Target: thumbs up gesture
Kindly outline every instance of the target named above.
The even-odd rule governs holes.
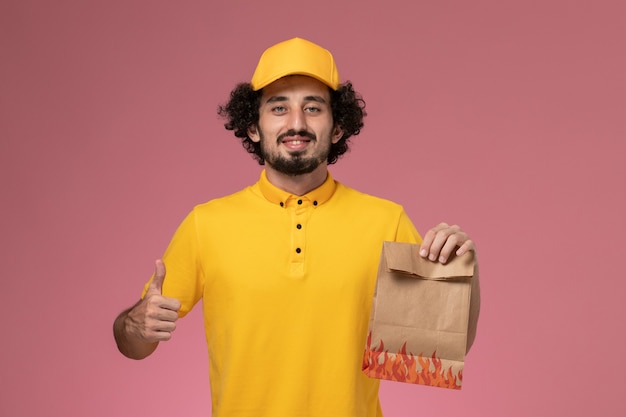
[[[151,282],[143,299],[128,312],[127,331],[143,342],[152,343],[169,340],[176,327],[176,323],[181,304],[177,299],[162,296],[162,289],[166,273],[165,266],[162,260],[156,260],[155,273]]]

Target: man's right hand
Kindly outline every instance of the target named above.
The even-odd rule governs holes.
[[[162,289],[166,273],[165,266],[162,260],[156,260],[155,274],[142,300],[129,309],[121,313],[115,321],[114,328],[115,337],[119,350],[126,356],[136,359],[141,359],[149,355],[156,349],[158,342],[170,340],[175,329],[181,304],[177,299],[162,296]]]
[[[170,339],[176,327],[176,322],[178,318],[178,312],[181,307],[181,303],[177,300],[173,298],[164,297],[162,294],[162,289],[166,273],[165,266],[160,259],[156,261],[155,270],[155,274],[142,301],[129,311],[127,321],[127,331],[146,342],[155,342],[166,341]]]

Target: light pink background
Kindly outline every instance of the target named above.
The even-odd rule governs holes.
[[[0,416],[208,416],[210,407],[207,361],[199,309],[181,323],[174,339],[146,361],[129,361],[117,353],[110,328],[117,313],[138,299],[141,288],[180,220],[194,204],[235,191],[257,180],[259,168],[224,128],[215,111],[237,81],[248,81],[262,49],[281,40],[301,35],[334,51],[343,80],[351,80],[366,99],[369,116],[350,153],[331,170],[336,178],[354,187],[402,203],[422,233],[441,220],[461,224],[478,243],[482,272],[483,306],[477,342],[467,359],[462,392],[385,382],[380,395],[387,417],[442,415],[499,416],[624,415],[624,288],[625,210],[624,200],[626,119],[626,3],[622,1],[353,1],[321,0],[313,2],[243,1],[44,1],[4,0],[0,5],[0,121],[2,317]]]

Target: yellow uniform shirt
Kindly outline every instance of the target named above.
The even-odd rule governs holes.
[[[361,369],[369,316],[382,244],[384,240],[419,243],[421,239],[402,207],[394,203],[360,193],[333,180],[330,174],[324,184],[304,196],[291,195],[271,185],[263,172],[258,183],[234,194],[196,206],[178,228],[164,256],[167,273],[163,291],[166,296],[177,298],[182,302],[182,317],[202,298],[209,357],[213,415],[219,417],[348,417],[381,416],[378,394],[379,381],[365,376]]]

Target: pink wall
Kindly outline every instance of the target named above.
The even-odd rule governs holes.
[[[461,224],[478,243],[482,269],[483,309],[477,342],[467,359],[462,392],[384,382],[381,395],[387,417],[442,415],[498,416],[624,415],[624,292],[624,274],[615,263],[623,256],[626,206],[624,201],[626,118],[626,4],[622,1],[428,1],[344,2],[332,0],[298,3],[266,1],[48,1],[4,0],[0,6],[0,120],[2,319],[0,416],[207,416],[210,408],[205,347],[198,310],[181,323],[175,339],[146,361],[132,362],[117,354],[111,334],[111,322],[119,311],[134,302],[179,221],[194,204],[238,189],[256,180],[259,168],[216,119],[215,110],[236,82],[248,80],[263,48],[294,35],[308,38],[333,50],[344,79],[351,79],[367,100],[370,115],[351,152],[332,170],[336,178],[359,189],[401,202],[422,231],[442,220]]]

